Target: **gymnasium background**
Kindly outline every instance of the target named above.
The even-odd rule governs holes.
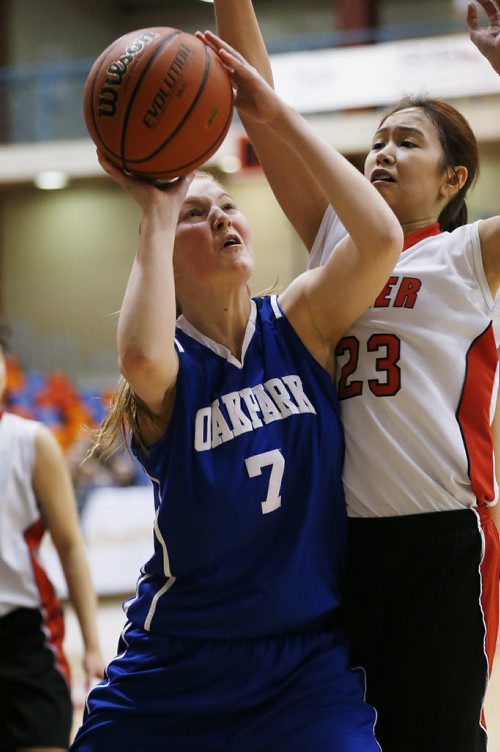
[[[111,659],[123,620],[119,603],[133,591],[139,565],[147,558],[152,517],[149,489],[138,469],[124,456],[112,466],[79,467],[88,440],[80,426],[98,421],[117,380],[115,337],[116,317],[134,251],[138,227],[138,210],[97,166],[94,147],[86,135],[81,108],[83,84],[94,58],[121,33],[156,25],[180,27],[188,32],[213,27],[213,6],[204,0],[1,0],[0,5],[0,318],[9,323],[13,334],[13,357],[10,363],[10,398],[13,409],[48,422],[63,443],[74,475],[95,585],[100,599],[99,625],[106,658]],[[360,166],[381,110],[404,93],[423,92],[449,99],[468,117],[481,145],[482,172],[469,204],[472,220],[500,212],[500,80],[477,55],[465,34],[464,0],[260,0],[254,2],[273,61],[277,89],[310,119],[318,130]],[[269,191],[236,117],[226,142],[208,164],[250,218],[258,269],[252,283],[254,293],[278,282],[284,285],[306,267],[306,253]],[[67,650],[73,666],[77,723],[83,698],[79,660],[81,648],[74,615],[67,606]],[[497,665],[487,700],[491,752],[500,752],[500,670]],[[63,599],[66,595],[49,542],[43,550]],[[34,180],[60,180],[65,187],[50,190],[37,187]]]

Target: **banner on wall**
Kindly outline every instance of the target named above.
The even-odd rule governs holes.
[[[153,528],[154,518],[153,495],[151,487],[146,486],[120,488],[102,488],[92,491],[85,505],[82,517],[82,529],[85,540],[87,556],[94,588],[99,596],[127,596],[134,593],[140,570],[153,553]],[[67,589],[57,554],[49,537],[46,536],[40,550],[40,558],[43,563],[59,597],[67,598]]]
[[[383,107],[408,94],[421,94],[444,99],[500,94],[500,78],[472,43],[466,34],[401,41],[334,49],[277,54],[271,57],[275,88],[286,101],[302,113],[316,113],[367,107]]]

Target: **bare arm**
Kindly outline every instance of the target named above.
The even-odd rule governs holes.
[[[328,204],[327,199],[318,180],[297,156],[296,152],[287,141],[274,132],[247,118],[241,111],[240,116],[254,147],[270,185],[281,207],[309,251],[312,246],[322,218]],[[268,83],[273,84],[270,63],[251,0],[215,0],[214,5],[218,34],[241,54],[259,72]]]
[[[481,245],[481,249],[483,264],[486,276],[492,295],[495,297],[500,284],[500,216],[497,216],[481,221],[479,225],[479,234]]]
[[[285,104],[248,63],[214,35],[207,33],[206,38],[219,52],[220,58],[230,69],[237,92],[236,102],[249,119],[255,120],[286,142],[304,168],[318,179],[324,194],[332,205],[349,234],[337,247],[327,263],[322,267],[306,273],[293,282],[279,299],[299,335],[320,361],[332,369],[332,347],[351,324],[370,304],[385,282],[397,259],[403,245],[403,233],[399,222],[385,201],[365,177],[337,151],[322,139],[300,114]],[[307,194],[307,186],[299,185],[295,187],[299,196]]]
[[[34,491],[59,558],[67,584],[69,596],[75,610],[81,631],[84,647],[84,668],[88,687],[93,677],[102,677],[104,665],[99,645],[97,629],[97,600],[92,584],[83,539],[80,528],[72,484],[64,456],[55,438],[46,427],[40,425],[36,437],[36,457],[32,480]]]
[[[159,419],[159,424],[143,419],[141,423],[144,439],[148,443],[155,441],[163,432],[170,401],[178,370],[178,360],[174,345],[176,314],[174,278],[172,261],[175,232],[180,209],[191,178],[184,178],[162,190],[145,181],[130,178],[100,155],[100,164],[120,186],[126,190],[139,205],[142,211],[138,244],[123,300],[118,323],[118,345],[120,370],[134,393]]]
[[[481,26],[476,3],[468,3],[467,20],[471,40],[497,73],[500,75],[500,7],[497,0],[477,0],[486,14],[488,22],[487,26]],[[482,249],[483,262],[488,282],[494,296],[500,284],[500,217],[496,216],[482,222],[479,229]]]

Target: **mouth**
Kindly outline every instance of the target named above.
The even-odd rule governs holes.
[[[235,235],[230,235],[232,236],[228,236],[223,244],[222,248],[229,248],[234,246],[238,246],[242,245],[242,243],[239,237]]]
[[[370,179],[370,183],[394,183],[396,182],[394,178],[390,173],[385,170],[377,169],[372,172]]]

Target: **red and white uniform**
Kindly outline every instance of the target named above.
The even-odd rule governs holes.
[[[498,387],[498,353],[500,314],[486,282],[477,222],[442,233],[437,223],[406,237],[403,251],[387,282],[374,301],[345,334],[337,346],[337,379],[346,444],[343,478],[349,517],[349,559],[346,586],[346,608],[355,665],[363,665],[367,678],[367,699],[378,710],[376,737],[384,750],[486,752],[487,737],[482,707],[497,640],[500,561],[500,539],[488,509],[497,499],[491,426]],[[311,254],[310,266],[322,265],[346,231],[330,208],[326,211]]]
[[[497,497],[490,427],[497,395],[498,359],[492,323],[495,304],[484,274],[477,222],[443,234],[435,224],[407,237],[404,249],[386,285],[372,305],[347,332],[337,347],[337,379],[346,439],[344,482],[349,515],[353,517],[382,517],[451,510],[494,504]],[[331,209],[326,213],[311,254],[311,267],[323,262],[345,231]]]
[[[67,663],[62,651],[64,628],[61,606],[56,598],[54,588],[38,559],[39,546],[46,531],[33,488],[32,480],[36,454],[35,438],[40,424],[9,413],[3,413],[0,422],[0,618],[19,608],[39,609],[42,614],[44,631],[48,642],[54,651],[59,669],[68,677]]]

